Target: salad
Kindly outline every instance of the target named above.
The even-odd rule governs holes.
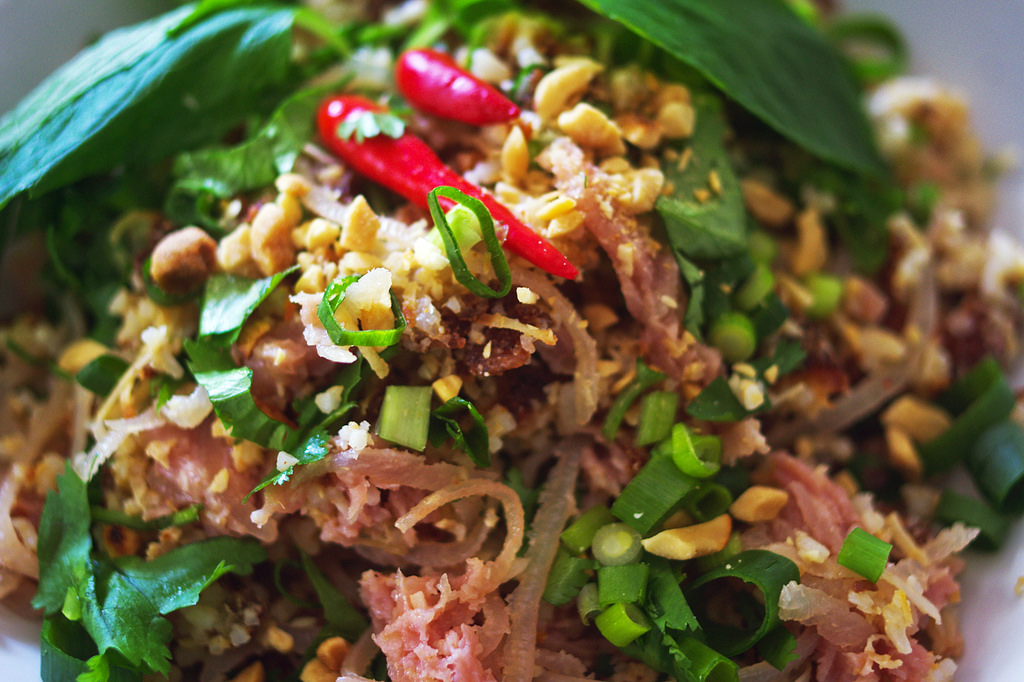
[[[815,4],[747,0],[538,6],[476,1],[285,5],[207,0],[101,38],[0,121],[0,214],[8,228],[3,257],[18,296],[4,327],[0,584],[5,603],[41,611],[43,680],[172,679],[610,680],[952,679],[963,643],[957,626],[963,548],[996,549],[1024,504],[1024,434],[1019,402],[1001,370],[1018,355],[1024,258],[1018,245],[986,234],[998,162],[979,150],[962,101],[934,83],[901,77],[905,51],[899,34],[880,21],[836,17]],[[941,486],[956,467],[969,471],[981,495],[963,496]],[[42,261],[46,282],[29,284]]]

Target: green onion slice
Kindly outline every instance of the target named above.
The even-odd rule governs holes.
[[[779,623],[764,636],[757,645],[758,654],[778,670],[783,670],[788,663],[796,659],[796,637],[787,629],[783,623]]]
[[[491,464],[489,433],[484,418],[472,402],[458,396],[454,396],[431,413],[431,421],[429,431],[429,439],[432,445],[439,446],[444,440],[446,435],[453,439],[457,447],[465,451],[477,466],[486,467]],[[456,417],[461,412],[467,413],[472,421],[472,427],[465,431]]]
[[[390,385],[386,387],[378,421],[378,434],[386,440],[420,451],[424,449],[428,440],[430,411],[431,390],[430,386],[408,386]]]
[[[318,305],[317,314],[320,321],[328,333],[333,343],[344,346],[360,346],[387,347],[398,343],[407,324],[406,320],[402,312],[400,303],[393,292],[389,292],[395,323],[393,329],[375,330],[351,330],[343,328],[334,317],[338,307],[344,299],[347,288],[360,279],[361,276],[351,275],[332,281],[325,290],[322,302]]]
[[[973,445],[987,429],[1007,418],[1016,403],[1015,395],[1000,372],[991,381],[959,416],[944,433],[919,447],[919,451],[926,474],[944,473],[956,464],[972,449]]]
[[[710,344],[721,352],[723,360],[728,363],[734,363],[743,361],[749,358],[756,350],[758,341],[755,326],[748,316],[740,312],[733,311],[722,314],[711,324],[708,334],[708,340]]]
[[[893,546],[859,527],[855,527],[847,536],[837,556],[837,563],[849,569],[873,582],[877,582],[884,571]]]
[[[591,546],[591,550],[595,558],[605,566],[617,566],[629,564],[638,560],[642,552],[641,537],[640,533],[632,527],[624,523],[612,523],[602,527],[596,531]]]
[[[655,455],[648,461],[625,487],[611,507],[612,514],[618,519],[631,526],[642,534],[646,534],[661,523],[680,507],[687,494],[698,486],[698,480],[682,473],[669,457]]]
[[[593,582],[589,582],[581,588],[577,597],[577,608],[581,621],[585,626],[589,626],[593,620],[602,610],[599,601],[597,584]]]
[[[998,550],[1006,539],[1011,523],[1011,519],[998,513],[983,501],[944,489],[935,511],[936,520],[948,525],[959,522],[971,527],[979,529],[980,533],[971,543],[972,548],[990,552]]]
[[[738,665],[722,654],[694,637],[682,636],[676,640],[680,651],[690,662],[689,671],[698,682],[725,682],[738,679]]]
[[[1024,432],[1019,425],[1011,421],[1004,421],[986,430],[966,456],[966,465],[978,487],[997,511],[1001,513],[1021,514],[1024,510]]]
[[[701,479],[709,478],[715,475],[721,467],[722,444],[719,436],[693,434],[687,426],[681,423],[673,426],[670,440],[665,442],[673,461],[683,473]]]
[[[733,501],[732,495],[726,487],[711,481],[701,481],[696,488],[683,499],[683,508],[692,516],[700,522],[709,521],[727,512]]]
[[[603,608],[616,603],[642,603],[646,597],[649,572],[649,566],[644,563],[631,563],[631,564],[603,566],[597,569],[599,603]]]
[[[687,592],[687,597],[704,631],[708,645],[727,656],[738,655],[758,643],[762,637],[778,624],[778,601],[783,586],[792,581],[799,582],[799,569],[791,560],[766,550],[753,549],[739,553],[724,565],[699,577]],[[754,626],[745,628],[716,620],[712,613],[719,614],[710,605],[721,606],[720,598],[728,583],[728,579],[737,579],[753,587],[760,592],[760,597],[756,599],[744,591],[733,592],[734,600],[739,608],[749,608]],[[739,602],[745,598],[745,603]]]
[[[635,438],[636,446],[643,446],[658,442],[669,436],[675,419],[680,395],[674,391],[656,391],[645,396],[642,403],[641,415]]]
[[[908,60],[908,50],[904,39],[898,29],[882,17],[874,15],[856,15],[838,18],[828,29],[829,35],[838,45],[847,57],[858,80],[865,84],[874,84],[900,75],[906,71]]]
[[[595,618],[595,623],[604,637],[613,644],[619,647],[627,646],[638,637],[649,631],[651,627],[646,616],[634,603],[618,603],[609,607]]]
[[[439,186],[431,190],[428,195],[428,205],[431,216],[442,237],[446,254],[456,279],[474,294],[487,298],[502,298],[510,292],[512,282],[510,268],[495,232],[493,219],[483,202],[449,186]],[[444,197],[470,209],[477,216],[493,270],[499,284],[499,289],[493,289],[484,284],[470,272],[463,256],[455,234],[448,222],[447,218],[439,203],[438,196]]]
[[[614,522],[615,518],[607,507],[600,504],[591,508],[581,515],[561,533],[560,537],[562,542],[572,551],[578,554],[582,554],[590,548],[596,534],[600,528]]]
[[[610,441],[614,440],[626,412],[635,400],[647,389],[666,378],[665,374],[649,368],[639,357],[636,366],[636,377],[616,398],[606,417],[605,423],[602,429],[602,433],[606,439]]]

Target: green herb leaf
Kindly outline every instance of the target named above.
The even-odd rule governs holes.
[[[161,616],[197,602],[201,591],[224,573],[249,574],[254,564],[265,560],[265,552],[256,542],[226,537],[220,537],[179,547],[149,562],[133,556],[110,559],[93,554],[86,484],[69,465],[64,474],[58,477],[58,490],[48,495],[41,520],[39,541],[40,583],[33,605],[51,615],[61,610],[69,597],[77,600],[82,624],[95,643],[100,656],[112,650],[141,672],[169,673],[171,623]],[[91,668],[97,675],[103,662],[92,659]]]
[[[396,139],[400,138],[405,132],[405,124],[402,119],[389,112],[382,112],[363,110],[350,115],[337,127],[337,136],[344,141],[353,137],[357,143],[361,143],[366,139],[372,138],[382,135]]]
[[[78,383],[90,391],[100,396],[106,396],[114,388],[121,376],[129,368],[129,363],[119,356],[105,354],[98,357],[86,365],[76,374],[75,378]]]
[[[203,504],[194,504],[172,513],[152,519],[144,519],[137,516],[133,516],[121,511],[108,509],[104,507],[93,506],[89,509],[93,520],[98,523],[113,524],[138,530],[159,530],[170,527],[183,525],[197,521],[199,517],[199,513],[203,508]]]
[[[199,337],[215,337],[218,344],[229,345],[236,341],[246,320],[280,283],[288,275],[298,269],[296,265],[268,277],[256,280],[225,274],[214,275],[208,281],[204,292],[199,323]]]
[[[659,2],[634,2],[630,0],[582,0],[583,4],[624,25],[697,70],[716,87],[786,137],[816,155],[850,169],[880,175],[884,169],[862,110],[858,90],[845,63],[824,38],[779,0],[663,0]]]
[[[466,452],[477,466],[486,467],[490,465],[489,434],[484,418],[471,402],[458,396],[454,396],[431,413],[429,440],[436,447],[444,441],[446,435],[454,440],[456,446]],[[464,431],[456,416],[461,412],[468,413],[473,425],[468,431]]]
[[[194,10],[188,5],[150,21],[111,32],[51,76],[0,121],[0,209],[16,194],[26,191],[35,196],[119,165],[159,161],[175,152],[215,140],[254,111],[260,110],[267,95],[286,87],[291,70],[293,9],[277,7],[240,7],[219,12],[174,35],[170,31]]]
[[[682,576],[676,574],[667,560],[657,557],[647,557],[650,570],[647,598],[647,610],[654,623],[663,633],[670,629],[684,631],[701,629],[680,587]]]
[[[141,672],[110,664],[105,655],[97,655],[95,644],[81,624],[70,621],[58,614],[44,618],[41,632],[40,643],[41,664],[40,669],[42,680],[46,682],[68,682],[92,679],[104,682],[142,682]],[[89,677],[91,671],[105,664],[106,674],[100,677]]]
[[[720,100],[713,95],[702,93],[695,96],[693,104],[696,110],[696,125],[693,135],[687,143],[691,153],[685,167],[680,170],[678,161],[663,161],[662,168],[667,182],[675,189],[670,196],[660,196],[656,203],[656,208],[664,221],[669,241],[675,250],[690,259],[719,259],[740,254],[746,249],[746,212],[740,188],[724,144],[726,125]],[[709,175],[715,173],[720,181],[720,193],[709,189]],[[696,198],[695,191],[708,192],[704,202]]]
[[[368,626],[367,621],[323,574],[309,556],[300,550],[302,566],[309,577],[323,609],[330,635],[339,635],[350,641],[355,641]]]
[[[286,99],[274,112],[269,119],[251,138],[231,148],[215,147],[184,153],[175,158],[173,173],[178,179],[171,190],[167,205],[172,206],[189,196],[194,202],[202,192],[221,198],[228,198],[241,192],[271,185],[279,174],[291,171],[302,148],[312,136],[316,109],[323,96],[339,84],[333,83],[327,86],[304,90]]]
[[[196,380],[207,392],[218,417],[230,431],[232,437],[246,439],[271,449],[282,450],[298,436],[297,431],[291,426],[270,417],[260,409],[254,400],[251,392],[253,375],[252,368],[236,366],[229,353],[213,344],[200,341],[186,340],[184,346],[189,358],[189,368]]]

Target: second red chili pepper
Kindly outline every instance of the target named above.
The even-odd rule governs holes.
[[[318,113],[318,130],[325,144],[356,172],[398,193],[417,206],[427,209],[427,195],[435,186],[448,185],[479,199],[487,206],[497,226],[505,228],[504,247],[549,273],[568,279],[574,279],[579,272],[554,246],[512,215],[510,211],[483,189],[467,181],[443,163],[426,143],[414,135],[407,133],[396,139],[382,134],[359,142],[340,138],[337,133],[339,125],[351,115],[361,112],[381,112],[384,108],[364,97],[352,95],[331,97],[323,102]],[[442,205],[446,210],[454,204],[448,200],[443,200]]]
[[[484,125],[508,121],[517,117],[521,111],[516,105],[495,88],[462,68],[447,54],[429,49],[410,49],[401,55],[395,67],[396,85],[404,97],[417,109],[444,118],[474,125]]]

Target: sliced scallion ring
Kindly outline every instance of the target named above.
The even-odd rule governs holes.
[[[476,295],[487,298],[501,298],[507,295],[511,288],[511,271],[496,234],[493,219],[483,202],[449,186],[438,186],[428,193],[428,207],[435,225],[440,232],[446,254],[456,280]],[[439,196],[455,202],[469,209],[476,215],[498,285],[498,289],[493,289],[482,282],[470,272],[462,253],[457,237],[439,203]]]
[[[851,570],[872,582],[877,582],[884,571],[893,546],[887,543],[861,528],[856,527],[848,534],[837,556],[837,563]]]
[[[783,586],[792,581],[799,582],[799,568],[790,560],[780,555],[764,550],[753,549],[742,552],[717,569],[700,576],[686,593],[687,598],[704,631],[708,645],[726,656],[738,655],[758,643],[764,635],[778,624],[778,602]],[[746,598],[749,603],[740,605],[750,608],[754,627],[739,627],[733,624],[722,622],[712,615],[710,595],[722,595],[722,587],[727,579],[737,579],[754,587],[761,593],[761,598],[754,598],[744,591],[733,592],[735,600]],[[716,599],[716,606],[722,606]]]
[[[401,305],[394,293],[389,291],[395,323],[392,329],[351,330],[343,328],[334,316],[339,306],[344,299],[346,289],[360,279],[356,274],[332,281],[324,292],[322,301],[317,307],[317,316],[334,344],[344,346],[388,347],[398,343],[407,324],[401,309]]]

